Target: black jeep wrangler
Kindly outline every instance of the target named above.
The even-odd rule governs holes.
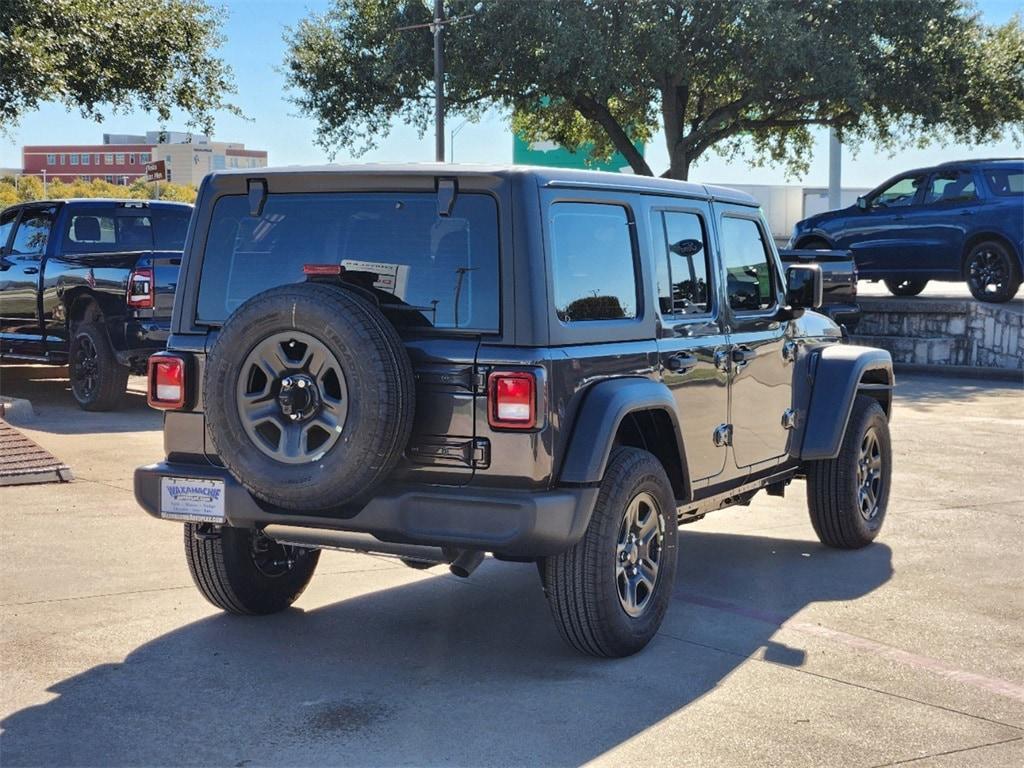
[[[167,350],[149,359],[150,402],[165,411],[165,461],[135,470],[135,497],[151,515],[184,522],[185,553],[196,585],[209,601],[230,613],[269,614],[293,604],[311,578],[322,548],[393,554],[414,568],[445,562],[460,576],[468,576],[488,552],[503,560],[536,561],[559,630],[575,649],[598,656],[623,656],[642,649],[658,629],[674,589],[678,526],[730,505],[747,504],[760,489],[779,496],[793,479],[805,478],[811,521],[822,543],[843,549],[866,546],[884,521],[890,483],[891,360],[885,351],[842,344],[839,327],[813,310],[821,303],[821,273],[814,263],[783,267],[754,200],[736,191],[657,179],[546,169],[422,165],[217,172],[205,178],[190,225]]]

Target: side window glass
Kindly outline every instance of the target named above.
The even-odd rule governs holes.
[[[65,240],[65,252],[74,253],[102,252],[116,250],[116,239],[114,218],[110,216],[87,213],[85,214],[71,215]]]
[[[0,249],[6,246],[17,215],[17,210],[11,210],[0,215]]]
[[[42,255],[45,251],[53,221],[53,209],[44,209],[25,213],[16,231],[11,250],[11,254],[26,255]]]
[[[963,202],[975,200],[977,196],[973,175],[970,171],[953,171],[934,174],[927,190],[925,200],[926,204],[940,203]]]
[[[566,322],[625,319],[637,317],[637,281],[633,246],[626,209],[618,205],[583,203],[553,203],[549,210],[555,307],[558,318]]]
[[[659,215],[663,236],[662,242],[663,252],[658,260],[657,273],[659,307],[663,314],[686,315],[706,314],[711,311],[707,241],[705,227],[701,217],[693,213],[668,211]]]
[[[769,249],[763,239],[760,227],[753,220],[725,216],[722,220],[722,256],[726,271],[728,301],[732,310],[753,311],[769,309],[775,304],[774,272]]]
[[[913,204],[918,189],[924,181],[924,176],[919,175],[904,177],[898,180],[874,196],[871,201],[872,207],[905,207]]]

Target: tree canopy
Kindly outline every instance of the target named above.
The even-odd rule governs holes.
[[[631,139],[648,141],[663,128],[671,165],[665,175],[685,180],[694,161],[711,149],[731,157],[746,152],[754,163],[775,162],[794,172],[805,170],[811,157],[813,126],[833,126],[850,145],[867,140],[889,149],[932,142],[982,143],[1008,137],[1020,142],[1024,120],[1024,31],[1019,16],[1001,26],[984,25],[970,0],[634,0],[563,0],[551,2],[448,0],[447,16],[466,18],[448,25],[445,37],[448,111],[474,116],[496,105],[513,110],[513,127],[530,139],[552,139],[574,150],[590,145],[595,160],[621,151],[636,173],[651,174],[651,169]],[[427,130],[432,109],[432,37],[429,29],[400,29],[429,22],[432,13],[423,0],[335,0],[328,12],[307,17],[287,33],[286,73],[296,105],[318,122],[318,142],[328,150],[366,151],[387,132],[395,117]]]
[[[13,126],[25,113],[48,101],[57,101],[98,122],[102,117],[100,110],[104,105],[115,110],[139,108],[155,113],[165,123],[176,108],[189,115],[189,125],[212,133],[215,111],[224,110],[238,114],[238,109],[224,100],[234,89],[230,68],[214,53],[220,42],[221,13],[199,0],[5,0],[0,5],[0,130]]]

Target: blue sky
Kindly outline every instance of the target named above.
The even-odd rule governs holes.
[[[328,5],[327,0],[228,0],[222,54],[234,70],[239,93],[233,99],[251,119],[247,121],[226,114],[218,115],[216,139],[242,141],[249,147],[268,150],[272,165],[328,162],[328,154],[314,143],[314,122],[297,115],[294,107],[286,100],[283,78],[276,70],[284,59],[283,29],[312,11],[320,11]],[[100,143],[104,132],[142,133],[159,127],[155,117],[144,113],[109,115],[102,124],[86,120],[58,105],[47,105],[34,114],[27,115],[9,136],[0,136],[0,167],[19,167],[21,144]],[[935,146],[922,150],[908,150],[891,157],[865,145],[856,157],[844,156],[843,185],[851,187],[870,187],[903,169],[964,156],[1020,156],[1023,150],[1006,142],[982,146]],[[752,168],[743,160],[728,162],[710,152],[690,173],[694,180],[723,184],[794,183],[817,186],[827,185],[827,138],[821,131],[811,169],[803,178],[786,180],[779,168]],[[454,142],[454,159],[458,162],[511,162],[512,140],[506,118],[494,112],[478,123],[462,126]],[[389,137],[360,159],[364,161],[429,161],[433,159],[433,139],[430,133],[421,139],[410,126],[395,125]],[[1000,24],[1021,8],[1019,0],[982,0],[978,4],[986,21]],[[663,137],[658,135],[647,149],[647,159],[657,173],[668,167]],[[354,160],[344,152],[335,155],[336,163]],[[183,119],[165,127],[176,130],[184,124]],[[461,120],[450,121],[449,128],[458,128]]]

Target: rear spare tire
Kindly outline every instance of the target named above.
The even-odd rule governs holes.
[[[283,509],[311,511],[333,508],[366,495],[394,468],[409,438],[413,422],[414,383],[412,366],[398,333],[373,303],[343,288],[314,284],[293,284],[271,289],[248,300],[227,319],[208,357],[204,380],[206,419],[217,454],[239,482],[258,498]]]

